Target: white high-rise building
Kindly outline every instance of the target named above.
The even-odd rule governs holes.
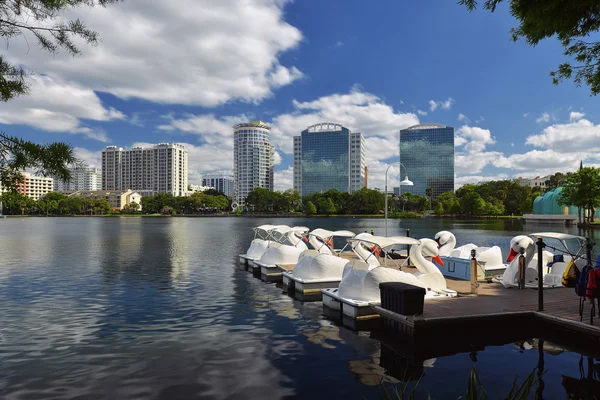
[[[126,190],[130,189],[147,194],[154,192],[170,193],[175,196],[186,196],[188,181],[188,152],[182,144],[176,144],[162,143],[149,148],[136,147],[132,149],[125,149],[114,146],[108,146],[102,152],[102,190]]]
[[[72,177],[70,181],[62,181],[54,178],[54,191],[68,191],[89,190],[93,191],[101,189],[102,183],[102,172],[100,168],[78,167],[70,169]]]
[[[233,175],[227,174],[207,174],[203,176],[202,182],[202,186],[209,187],[213,188],[224,194],[228,197],[232,197],[234,189],[234,179]]]
[[[324,192],[331,189],[335,189],[341,192],[353,193],[366,186],[366,177],[367,173],[365,151],[365,140],[361,133],[353,132],[339,124],[333,123],[319,123],[309,127],[298,136],[294,136],[294,188],[304,196],[319,192]]]
[[[274,175],[274,148],[270,142],[270,127],[261,121],[250,121],[252,122],[239,124],[234,127],[234,201],[243,206],[246,198],[249,193],[256,188],[261,187],[272,191],[274,187],[273,177]]]

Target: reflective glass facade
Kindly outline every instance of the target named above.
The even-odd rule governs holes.
[[[308,129],[302,132],[301,157],[302,185],[301,194],[304,196],[317,192],[326,191],[330,189],[336,189],[342,192],[348,192],[350,183],[349,176],[349,146],[350,134],[348,129],[343,127],[338,131],[320,131],[310,132]]]
[[[426,188],[431,187],[433,191],[433,198],[444,192],[454,191],[454,128],[438,124],[424,124],[411,127],[400,131],[400,162],[406,167],[406,171],[402,168],[401,180],[406,173],[415,186],[403,186],[402,191],[426,196]]]

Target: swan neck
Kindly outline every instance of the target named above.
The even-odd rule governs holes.
[[[423,244],[419,244],[421,245],[415,246],[416,245],[411,246],[410,252],[410,256],[416,268],[422,273],[431,273],[435,271],[433,269],[438,270],[433,263],[425,259],[422,253]]]

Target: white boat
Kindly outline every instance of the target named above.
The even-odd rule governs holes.
[[[252,260],[248,265],[255,271],[260,270],[266,281],[273,274],[280,274],[278,264],[294,264],[298,261],[300,254],[308,248],[302,239],[309,229],[305,227],[295,227],[291,228],[287,226],[281,226],[271,230],[271,235],[274,240],[268,245],[266,250],[258,260]]]
[[[436,265],[424,257],[429,257],[440,262],[437,243],[430,239],[418,239],[406,237],[364,237],[353,241],[360,241],[368,247],[375,246],[382,251],[397,245],[411,245],[410,252],[410,257],[418,271],[417,273],[406,272],[384,266],[369,265],[366,261],[352,260],[346,265],[339,288],[323,289],[323,305],[334,310],[340,310],[341,314],[356,320],[373,318],[376,314],[371,306],[380,304],[380,295],[379,284],[386,282],[401,282],[426,289],[425,298],[453,297],[458,296],[456,292],[447,288],[446,280]]]
[[[353,232],[345,230],[337,231],[330,231],[322,229],[317,229],[308,233],[308,241],[314,249],[303,251],[292,271],[282,271],[282,277],[284,286],[289,290],[295,290],[303,294],[311,294],[320,293],[320,289],[326,287],[337,287],[342,275],[344,266],[349,260],[340,256],[349,244],[338,250],[334,249],[334,242],[335,238],[344,238],[347,240],[356,236]]]
[[[525,287],[539,289],[537,247],[533,239],[542,238],[547,248],[553,249],[554,253],[544,250],[542,262],[543,267],[542,274],[543,278],[542,285],[543,289],[562,287],[562,277],[570,262],[573,261],[576,267],[580,270],[586,265],[585,248],[587,239],[584,237],[561,233],[549,232],[533,233],[528,236],[523,235],[517,236],[511,240],[511,251],[508,259],[511,263],[501,279],[496,280],[506,287],[518,287],[518,261],[522,250],[524,252],[526,269],[525,274]],[[563,261],[554,262],[554,254],[562,256]]]
[[[258,260],[264,254],[271,238],[272,240],[271,234],[272,230],[276,228],[276,225],[262,225],[257,227],[253,228],[254,233],[254,237],[248,250],[243,254],[239,254],[239,260],[241,264],[247,265],[251,261]]]
[[[478,262],[478,281],[492,280],[495,277],[502,276],[509,265],[504,263],[501,249],[499,246],[485,247],[481,247],[471,243],[456,248],[456,238],[454,234],[448,231],[440,231],[435,236],[435,241],[440,245],[439,252],[444,265],[437,265],[444,276],[464,280],[470,280],[470,264],[472,249],[476,252],[475,257]]]

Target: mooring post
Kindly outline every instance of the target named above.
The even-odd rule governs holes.
[[[407,257],[406,262],[407,262],[406,266],[409,267],[410,267],[410,256],[409,258],[410,245],[407,245],[406,248],[407,253]],[[408,227],[406,230],[406,237],[410,237],[410,230]]]
[[[518,262],[518,288],[520,289],[524,289],[525,287],[525,279],[526,261],[524,253],[525,252],[524,248],[520,248],[520,254]]]
[[[592,265],[592,258],[591,254],[593,249],[594,243],[590,238],[586,238],[586,252],[587,264],[591,269]]]
[[[478,285],[477,274],[478,272],[476,256],[476,250],[472,248],[471,252],[470,269],[470,280],[471,294],[478,294]]]
[[[543,266],[544,268],[543,261],[543,248],[546,246],[541,237],[537,238],[538,262],[538,311],[544,311],[543,302]]]

